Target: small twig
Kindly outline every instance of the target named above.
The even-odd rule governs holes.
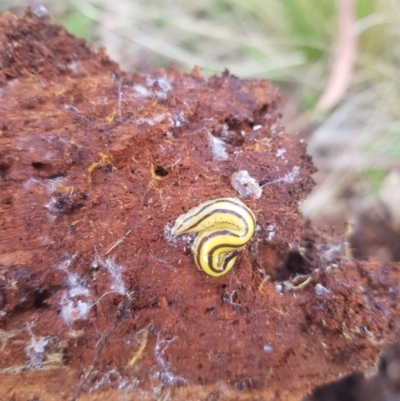
[[[108,254],[125,240],[130,233],[131,233],[132,229],[130,230],[128,230],[126,234],[113,243],[110,247],[106,252],[104,255],[104,256],[108,255]]]
[[[271,276],[270,275],[266,275],[263,279],[258,288],[258,292],[259,290],[262,294],[266,294],[263,290],[263,288],[264,284],[270,280],[271,278]]]
[[[148,325],[135,334],[140,337],[140,342],[139,349],[134,354],[131,358],[128,363],[128,366],[132,367],[142,356],[145,348],[147,344],[147,340],[149,331],[150,324],[148,324]]]
[[[304,289],[312,280],[312,276],[310,275],[306,280],[298,285],[293,285],[293,282],[290,282],[290,289],[293,291],[298,291]]]
[[[175,166],[181,161],[181,157],[179,157],[173,164],[166,166],[164,166],[165,169],[169,169]]]

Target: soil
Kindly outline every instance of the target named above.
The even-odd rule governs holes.
[[[298,205],[312,189],[315,169],[302,141],[286,133],[280,119],[278,91],[266,80],[242,80],[228,73],[206,79],[197,67],[189,75],[167,69],[144,75],[123,73],[100,49],[93,49],[58,26],[50,25],[45,17],[30,10],[19,20],[7,12],[0,16],[1,98],[0,147],[0,396],[7,400],[204,400],[298,400],[318,385],[357,370],[368,375],[381,349],[399,337],[399,264],[352,260],[345,237],[313,228],[300,214]],[[262,190],[261,197],[254,192],[241,198],[254,212],[258,221],[256,233],[230,273],[215,279],[196,269],[190,249],[193,236],[171,237],[170,229],[178,216],[208,199],[239,196],[231,184],[235,173],[246,170]]]

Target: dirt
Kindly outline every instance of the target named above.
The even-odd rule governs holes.
[[[368,374],[381,349],[399,336],[399,265],[351,260],[345,237],[314,228],[301,216],[298,205],[312,189],[315,169],[303,143],[283,130],[279,108],[279,92],[268,80],[242,80],[228,73],[208,78],[196,67],[189,75],[166,69],[144,75],[123,73],[102,51],[89,46],[30,10],[19,20],[7,12],[0,16],[1,81],[0,159],[0,395],[6,400],[105,400],[112,399],[240,400],[298,400],[315,386],[356,370]],[[173,237],[169,232],[176,218],[192,207],[210,199],[239,196],[231,181],[238,171],[247,171],[262,190],[261,197],[253,193],[241,198],[254,212],[257,219],[257,232],[230,273],[215,279],[196,269],[190,249],[193,236]]]

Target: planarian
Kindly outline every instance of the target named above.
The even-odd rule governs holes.
[[[218,277],[227,273],[234,265],[240,250],[244,248],[254,234],[256,223],[255,215],[245,204],[238,199],[234,198],[222,198],[204,202],[178,217],[171,231],[173,235],[195,232],[199,233],[194,242],[192,248],[196,265],[207,274],[214,277]]]

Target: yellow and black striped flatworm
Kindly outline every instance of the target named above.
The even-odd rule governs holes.
[[[234,198],[222,198],[204,202],[178,217],[171,231],[173,235],[195,232],[199,233],[194,242],[192,248],[196,265],[207,274],[214,277],[218,277],[227,273],[234,265],[241,249],[243,249],[253,236],[256,225],[256,219],[254,213],[242,202],[238,199]]]

